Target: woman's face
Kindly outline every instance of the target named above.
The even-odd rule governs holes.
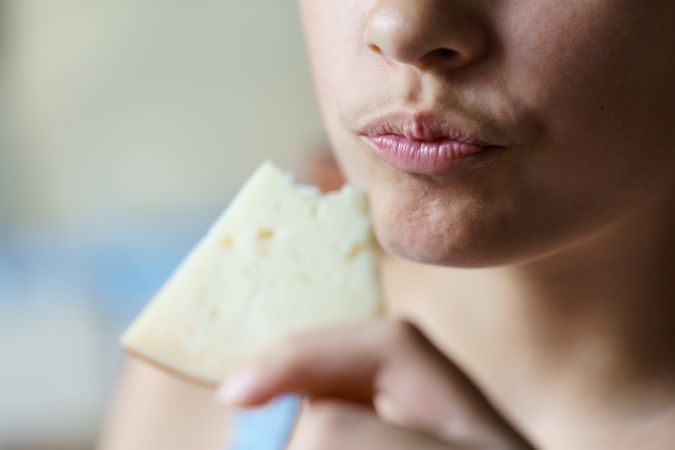
[[[340,163],[352,182],[369,190],[376,232],[382,244],[390,251],[418,261],[457,266],[482,266],[520,261],[552,251],[629,214],[654,197],[673,192],[675,160],[675,2],[668,0],[315,0],[300,0],[320,105]]]

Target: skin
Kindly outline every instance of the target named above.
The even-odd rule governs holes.
[[[214,399],[212,392],[201,387],[191,385],[144,362],[130,358],[125,363],[120,375],[117,390],[109,408],[106,419],[100,431],[96,450],[146,450],[150,449],[179,450],[191,449],[200,450],[222,450],[227,437],[229,419],[226,408]]]
[[[675,162],[675,82],[675,3],[662,0],[577,0],[566,2],[547,0],[300,0],[321,110],[340,163],[351,181],[369,190],[376,236],[392,257],[385,260],[383,274],[391,318],[297,336],[264,354],[251,368],[223,384],[221,399],[241,407],[260,404],[283,392],[306,394],[309,403],[290,443],[291,450],[363,448],[414,449],[599,449],[669,449],[675,441],[675,309],[674,262]],[[431,110],[466,126],[486,130],[507,146],[487,163],[467,164],[444,176],[428,177],[398,171],[378,158],[358,134],[361,123],[388,110]]]

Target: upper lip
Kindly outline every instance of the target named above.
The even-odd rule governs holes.
[[[421,111],[409,112],[399,111],[382,114],[373,119],[366,120],[364,124],[358,128],[358,132],[362,137],[371,138],[388,135],[397,135],[412,140],[429,142],[446,140],[459,142],[465,144],[483,147],[501,147],[506,146],[504,139],[496,134],[491,128],[473,124],[458,118],[453,118],[431,112]]]

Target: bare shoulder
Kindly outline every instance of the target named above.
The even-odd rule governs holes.
[[[213,393],[209,390],[178,379],[156,368],[136,359],[128,358],[124,365],[108,412],[98,450],[146,450],[150,448],[160,448],[167,450],[190,448],[196,450],[222,450],[227,437],[228,419],[226,409],[215,401]]]

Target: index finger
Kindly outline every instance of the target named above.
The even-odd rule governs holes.
[[[259,405],[281,394],[295,393],[315,398],[348,399],[371,404],[376,394],[385,397],[405,413],[405,422],[409,425],[451,438],[473,438],[477,435],[515,438],[517,434],[459,367],[448,359],[411,323],[397,320],[377,320],[299,335],[274,348],[248,370],[225,383],[220,396],[229,403],[243,407]]]

